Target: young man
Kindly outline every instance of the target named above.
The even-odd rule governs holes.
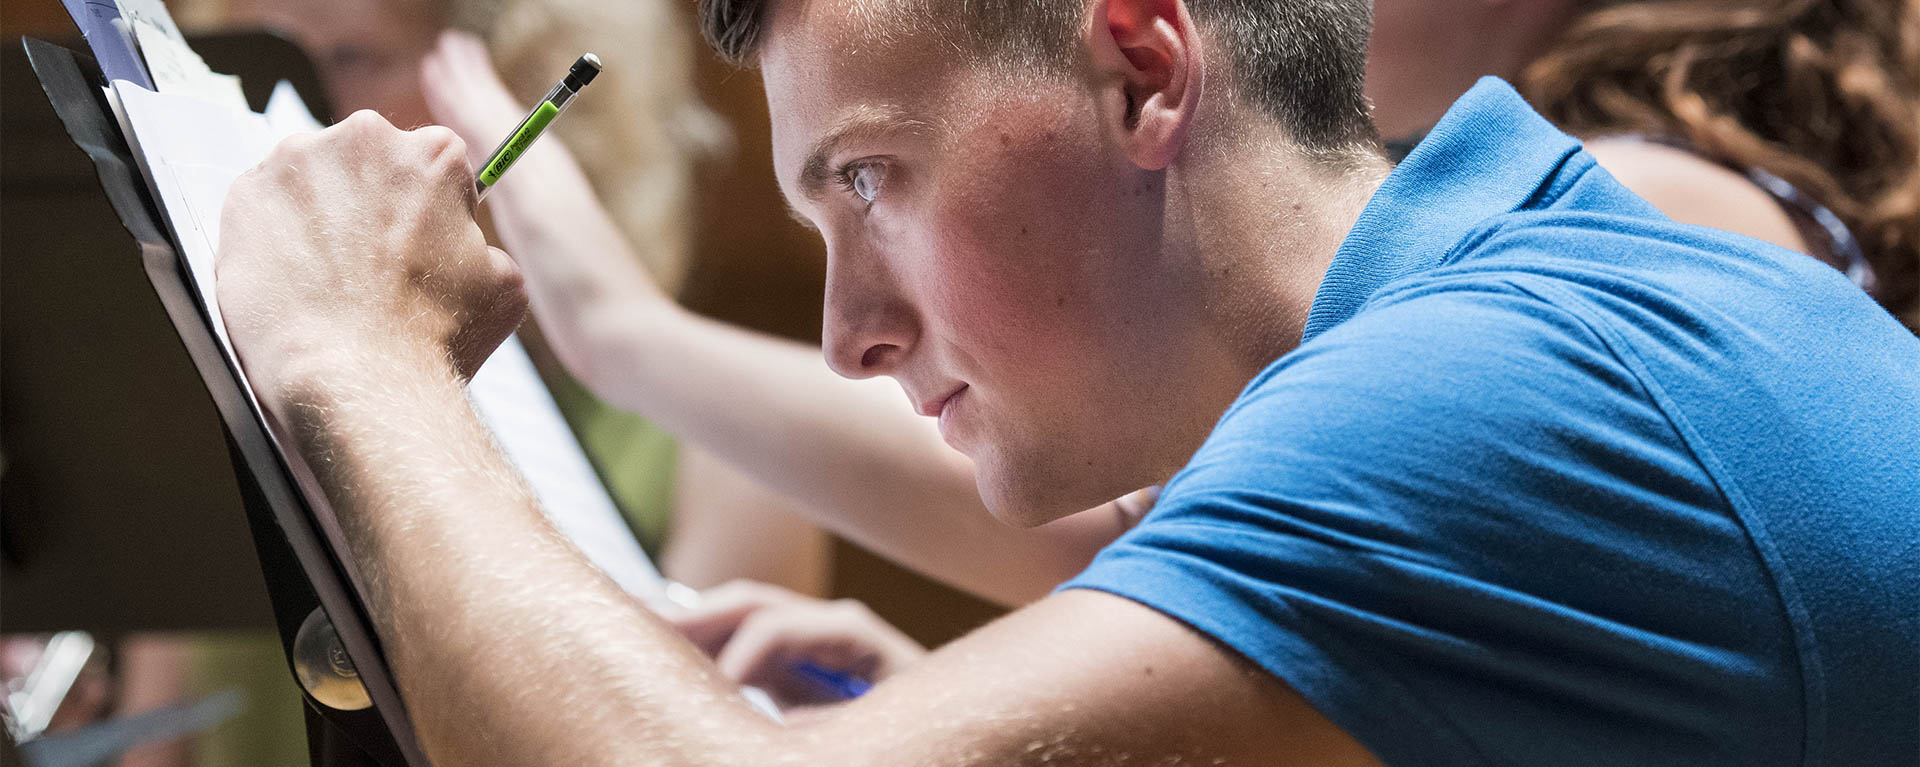
[[[704,9],[711,39],[764,71],[773,116],[776,171],[794,208],[830,246],[826,353],[843,375],[890,375],[978,466],[982,494],[997,517],[1041,523],[1176,473],[1155,511],[1066,589],[950,646],[856,701],[786,729],[756,718],[683,641],[604,580],[552,531],[461,398],[461,381],[518,319],[525,303],[512,263],[479,238],[459,141],[439,128],[402,133],[367,114],[287,145],[234,189],[224,227],[220,299],[249,376],[319,469],[375,590],[367,596],[426,747],[442,763],[937,764],[1899,764],[1916,748],[1914,540],[1920,540],[1920,344],[1828,266],[1756,242],[1674,224],[1617,185],[1498,81],[1476,87],[1397,170],[1379,159],[1360,90],[1368,7],[1362,0],[986,0],[715,0]]]

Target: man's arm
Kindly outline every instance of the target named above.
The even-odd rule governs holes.
[[[1124,599],[1086,590],[1058,594],[960,641],[851,704],[785,729],[750,711],[699,652],[598,573],[550,526],[471,413],[451,368],[430,359],[400,366],[394,349],[366,358],[345,357],[319,365],[280,400],[299,417],[296,437],[307,450],[327,458],[324,478],[360,565],[373,575],[370,606],[424,744],[437,762],[452,764],[886,764],[917,765],[1114,764],[1367,764],[1366,753],[1277,680],[1167,617]],[[378,388],[351,383],[374,375],[393,383]]]
[[[1084,567],[1096,551],[1130,526],[1135,518],[1111,504],[1032,530],[1020,530],[993,521],[979,499],[971,463],[942,442],[931,419],[919,417],[892,382],[843,380],[828,368],[819,349],[697,316],[673,303],[646,275],[631,247],[669,247],[668,241],[629,244],[595,195],[585,175],[566,148],[549,136],[518,161],[520,183],[504,183],[487,198],[496,231],[526,270],[534,310],[564,364],[603,400],[643,414],[677,436],[699,446],[801,504],[814,522],[915,569],[1006,605],[1035,600]],[[504,135],[522,113],[498,79],[479,39],[450,32],[427,62],[422,84],[436,117],[468,137]]]
[[[1367,753],[1277,680],[1170,618],[1124,599],[1086,591],[1056,595],[964,639],[860,699],[800,725],[782,728],[754,714],[692,646],[596,571],[547,521],[464,397],[463,382],[525,311],[511,262],[486,248],[470,215],[473,197],[459,139],[443,129],[398,132],[368,112],[320,134],[293,139],[235,185],[223,219],[219,300],[253,386],[316,469],[369,585],[366,599],[425,748],[442,764],[1131,764],[1365,764]]]
[[[360,565],[372,574],[371,609],[427,751],[440,763],[579,763],[970,765],[1124,763],[1365,763],[1365,753],[1278,681],[1152,609],[1094,591],[1059,594],[957,643],[849,705],[783,730],[745,706],[699,652],[589,566],[548,523],[468,409],[452,369],[430,359],[401,366],[389,351],[376,363],[349,357],[320,364],[281,400],[298,418],[300,446],[326,459],[324,478]],[[383,378],[389,386],[354,384],[365,376]]]

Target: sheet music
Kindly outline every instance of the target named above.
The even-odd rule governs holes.
[[[290,86],[282,82],[263,114],[177,93],[156,93],[124,80],[114,82],[110,92],[137,160],[164,212],[209,322],[236,371],[239,367],[219,312],[214,273],[222,208],[233,181],[265,158],[282,137],[320,126]],[[548,518],[597,566],[628,591],[647,601],[657,598],[663,586],[656,570],[637,543],[517,339],[511,339],[485,363],[468,390],[478,412],[506,454],[527,480]],[[345,552],[345,543],[325,498],[298,453],[275,445],[287,459],[333,546]],[[256,414],[263,411],[247,389]]]

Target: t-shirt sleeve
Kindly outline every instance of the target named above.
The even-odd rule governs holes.
[[[1514,283],[1440,283],[1382,291],[1362,312],[1283,357],[1250,384],[1188,466],[1169,483],[1155,510],[1063,588],[1092,588],[1134,599],[1190,625],[1274,674],[1389,764],[1644,764],[1697,754],[1688,764],[1756,764],[1792,748],[1794,687],[1785,623],[1750,544],[1713,483],[1628,366],[1578,317]]]

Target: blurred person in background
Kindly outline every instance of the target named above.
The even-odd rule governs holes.
[[[1913,0],[1535,0],[1504,2],[1378,0],[1367,82],[1377,123],[1390,144],[1410,148],[1453,100],[1482,75],[1512,80],[1541,114],[1578,137],[1614,176],[1677,220],[1741,233],[1813,255],[1846,272],[1909,328],[1920,330],[1920,3]]]

